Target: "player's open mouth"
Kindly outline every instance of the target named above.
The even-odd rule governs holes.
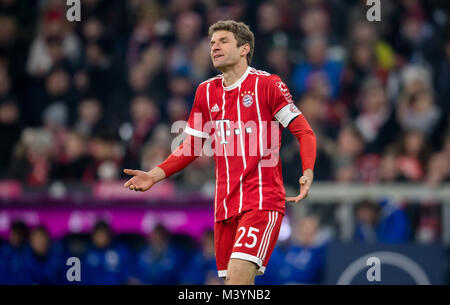
[[[217,59],[224,56],[219,54],[217,55],[213,55],[215,56],[212,58]]]

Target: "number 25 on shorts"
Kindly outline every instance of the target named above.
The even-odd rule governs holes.
[[[259,231],[259,229],[253,227],[249,227],[248,231],[247,232],[247,238],[249,238],[253,241],[250,244],[246,242],[244,245],[245,247],[250,248],[254,248],[257,243],[257,236],[253,233],[258,233]],[[235,243],[234,247],[242,247],[242,243],[240,242],[242,238],[245,234],[246,232],[246,228],[244,227],[240,227],[237,232],[241,232]]]

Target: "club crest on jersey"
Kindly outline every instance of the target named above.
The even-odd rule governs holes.
[[[245,91],[244,93],[241,93],[242,100],[242,104],[246,107],[250,107],[253,103],[253,97],[254,93],[249,91]]]

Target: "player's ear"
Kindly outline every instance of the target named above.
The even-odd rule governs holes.
[[[250,51],[250,45],[247,43],[245,43],[245,44],[241,46],[241,56],[246,57],[247,55]]]

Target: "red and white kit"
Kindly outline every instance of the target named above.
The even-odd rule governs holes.
[[[277,123],[275,132],[271,126],[272,122],[276,119],[284,126],[301,113],[292,102],[292,98],[286,86],[278,76],[259,71],[249,67],[240,79],[233,86],[225,87],[221,75],[200,84],[197,90],[194,103],[185,131],[189,135],[207,138],[211,136],[216,166],[215,221],[220,221],[234,216],[251,209],[264,210],[274,210],[284,214],[285,206],[285,194],[282,177],[281,164],[278,157],[278,153],[281,142],[281,126]]]
[[[225,276],[229,259],[235,257],[255,262],[259,268],[259,274],[263,273],[269,257],[277,240],[279,230],[285,211],[285,197],[279,153],[281,142],[281,130],[297,117],[301,117],[300,132],[311,129],[293,102],[292,97],[287,87],[278,76],[249,67],[242,77],[234,84],[228,87],[224,86],[222,74],[200,84],[197,89],[194,104],[185,131],[192,138],[211,138],[212,146],[214,151],[216,184],[214,206],[216,258],[219,276]],[[312,145],[304,145],[305,150],[309,149],[314,151],[301,153],[303,168],[312,168],[315,157],[315,143]],[[167,175],[172,173],[169,168],[175,159],[171,159],[161,166]],[[303,160],[303,155],[310,156],[309,160]],[[193,159],[186,159],[184,166]]]
[[[277,241],[279,232],[281,225],[283,214],[277,211],[265,210],[250,210],[226,220],[216,222],[214,228],[215,234],[216,262],[219,277],[226,277],[228,263],[231,258],[237,258],[253,262],[259,267],[257,275],[263,274],[265,270],[272,252]]]

